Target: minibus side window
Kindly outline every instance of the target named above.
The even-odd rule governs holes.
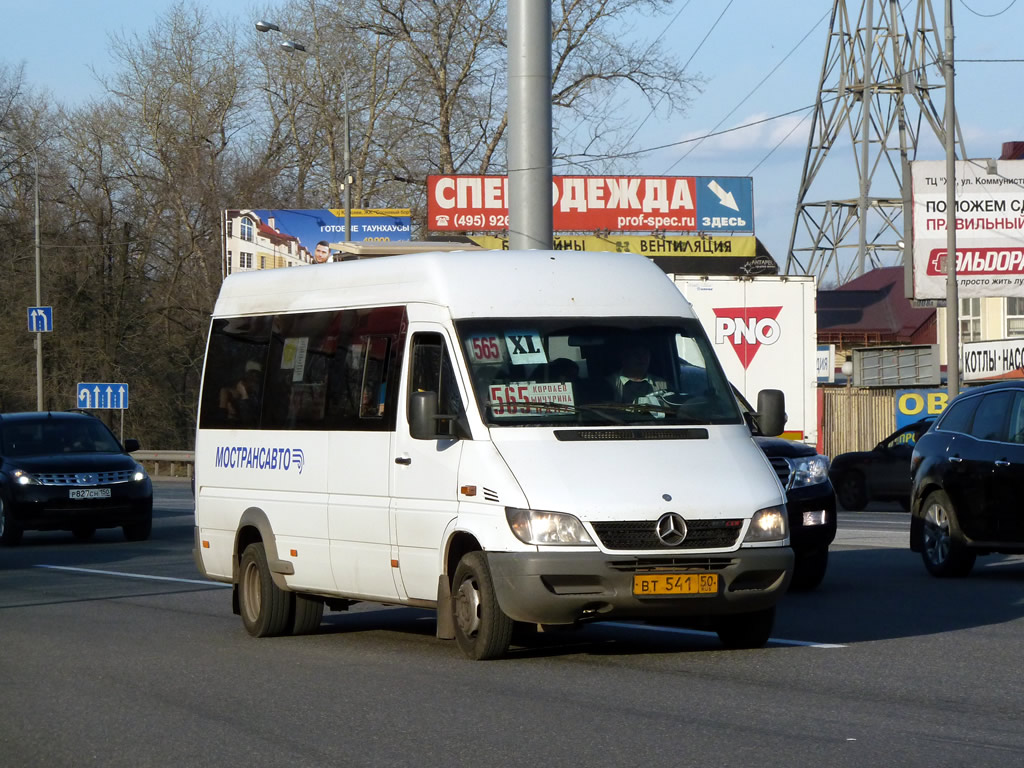
[[[279,315],[274,318],[273,330],[268,367],[266,393],[262,425],[263,429],[323,429],[327,410],[328,381],[339,351],[339,344],[344,312],[336,310],[319,312]]]
[[[214,320],[211,327],[201,398],[200,427],[207,429],[256,429],[260,427],[260,414],[264,397],[264,375],[267,367],[272,319],[268,315]]]
[[[442,335],[438,333],[419,333],[413,336],[412,347],[410,392],[434,391],[438,394],[438,414],[457,415],[464,410],[459,391],[453,365]],[[438,434],[447,434],[451,428],[450,419],[440,419],[438,423]]]

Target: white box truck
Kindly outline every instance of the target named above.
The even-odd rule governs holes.
[[[751,403],[760,389],[777,388],[785,393],[787,420],[783,437],[816,445],[818,434],[816,347],[816,287],[812,276],[768,276],[746,277],[686,275],[672,274],[671,278],[691,304],[711,340],[728,378]]]

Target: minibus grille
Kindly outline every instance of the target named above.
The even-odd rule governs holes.
[[[789,488],[791,469],[788,460],[782,457],[771,457],[769,460],[781,483],[784,488]]]
[[[712,549],[729,548],[734,546],[742,527],[742,520],[686,520],[687,534],[681,544],[670,546],[663,543],[657,535],[657,521],[647,521],[630,521],[598,522],[592,523],[594,530],[604,547],[610,550],[668,550]]]
[[[622,572],[632,572],[643,571],[647,572],[691,570],[702,571],[722,571],[735,563],[734,559],[729,557],[715,556],[698,557],[694,556],[676,556],[678,557],[634,558],[612,560],[607,564],[609,568]]]

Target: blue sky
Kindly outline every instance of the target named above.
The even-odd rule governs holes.
[[[675,47],[678,58],[707,79],[704,91],[695,98],[687,115],[669,120],[651,117],[633,139],[636,149],[687,141],[712,131],[750,124],[807,107],[815,100],[826,42],[830,0],[676,0],[672,12],[656,24],[640,24],[630,33],[639,46],[660,34]],[[161,0],[31,0],[0,0],[6,31],[1,60],[8,64],[25,63],[28,84],[72,106],[101,91],[89,67],[110,73],[109,34],[119,32],[144,34],[172,3]],[[639,156],[634,165],[642,173],[696,176],[753,176],[756,232],[782,266],[785,262],[810,118],[794,129],[806,111],[706,140],[695,148],[693,141]],[[1003,141],[1024,140],[1024,63],[972,63],[965,59],[1022,59],[1019,31],[1024,30],[1024,0],[954,0],[957,108],[970,157],[998,156]],[[847,163],[833,150],[828,182],[835,186],[837,196],[856,197],[857,187],[852,158]],[[202,4],[217,17],[248,26],[256,16],[236,0],[207,0]],[[941,34],[945,0],[931,0]],[[934,141],[919,158],[942,159],[941,148]],[[635,98],[628,103],[642,117],[649,109]],[[852,15],[860,9],[859,0],[846,0]],[[900,5],[912,10],[915,0],[901,0]]]

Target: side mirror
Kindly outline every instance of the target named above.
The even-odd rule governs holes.
[[[437,392],[416,392],[411,395],[410,402],[410,433],[413,438],[419,440],[437,439]]]
[[[781,390],[773,389],[760,390],[757,397],[757,421],[761,431],[766,436],[778,436],[783,432],[786,419],[785,408],[785,396]]]
[[[124,448],[127,453],[131,453],[140,450],[140,444],[138,440],[134,438],[127,438],[124,443]]]
[[[410,398],[410,433],[413,438],[418,440],[455,439],[465,439],[470,437],[470,431],[464,414],[438,414],[437,392],[414,392]],[[439,423],[441,419],[449,421],[449,426],[447,430],[441,431]]]

